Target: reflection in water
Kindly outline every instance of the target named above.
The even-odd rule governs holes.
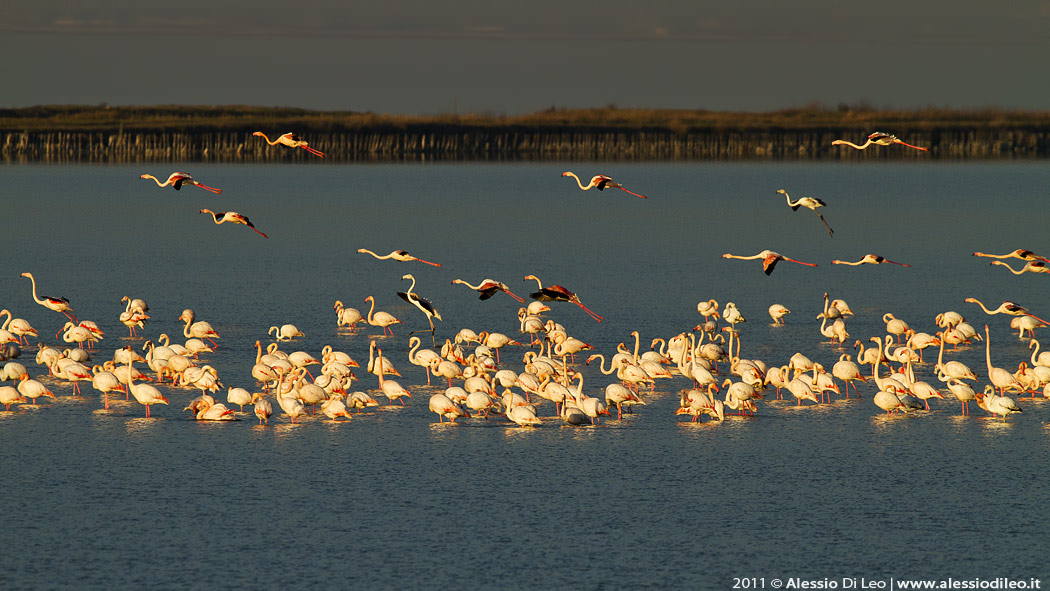
[[[126,433],[131,436],[140,437],[154,433],[159,429],[161,424],[168,420],[160,417],[140,417],[138,418],[131,418],[125,421],[124,424]]]

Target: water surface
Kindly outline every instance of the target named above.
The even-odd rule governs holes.
[[[964,418],[949,393],[928,412],[886,417],[871,403],[872,386],[861,384],[862,398],[801,407],[768,395],[756,417],[692,424],[674,415],[684,378],[661,382],[632,416],[575,429],[548,417],[540,429],[519,429],[496,419],[437,424],[423,371],[407,362],[407,331],[427,328],[425,316],[396,297],[408,272],[445,317],[436,330],[440,342],[466,327],[517,336],[517,303],[502,294],[484,302],[451,279],[498,278],[522,296],[536,287],[524,275],[567,286],[606,320],[598,325],[571,304],[553,303],[550,316],[607,357],[637,329],[644,344],[688,330],[698,323],[697,300],[734,301],[744,314],[742,355],[780,366],[798,351],[830,368],[854,341],[885,334],[882,317],[887,311],[932,334],[937,313],[956,309],[980,329],[989,324],[994,365],[1013,369],[1031,353],[1003,316],[985,316],[966,296],[994,305],[1011,299],[1046,317],[1046,276],[1010,274],[971,252],[1050,251],[1039,216],[1050,176],[1041,164],[521,164],[228,166],[176,163],[169,166],[9,166],[0,175],[7,252],[0,262],[1,304],[39,329],[42,341],[54,344],[64,318],[32,302],[25,270],[37,276],[39,293],[69,297],[80,318],[96,320],[107,333],[94,357],[102,361],[123,345],[141,346],[117,320],[123,295],[146,298],[153,315],[143,334],[181,336],[180,312],[191,307],[221,333],[218,350],[200,359],[216,367],[225,385],[251,388],[256,339],[267,345],[269,326],[294,322],[307,336],[281,348],[313,353],[330,344],[365,363],[371,339],[395,362],[413,396],[406,407],[381,406],[340,425],[314,416],[294,426],[282,414],[261,428],[249,414],[230,424],[200,424],[182,409],[194,392],[164,387],[172,403],[147,420],[140,404],[119,402],[107,412],[94,392],[74,398],[67,383],[48,379],[59,398],[0,414],[0,468],[8,498],[0,568],[13,588],[157,589],[215,587],[496,588],[730,588],[733,577],[1030,577],[1047,572],[1041,547],[1049,522],[1041,506],[1050,407],[1040,399],[1020,401],[1025,412],[1004,422],[975,408]],[[404,321],[391,339],[371,327],[356,336],[335,326],[334,300],[365,310],[368,296]],[[817,319],[825,290],[854,309],[844,350],[822,342]],[[584,193],[559,174],[570,167],[583,177],[605,171],[649,200],[614,191]],[[220,197],[192,187],[176,192],[137,178],[143,172],[162,177],[179,169],[225,191]],[[751,255],[767,248],[819,266],[813,268],[782,262],[768,278],[757,261],[725,261],[723,253]],[[777,189],[824,199],[831,239],[812,211],[790,211]],[[270,239],[197,213],[204,207],[246,214]],[[444,266],[379,261],[355,251],[363,247],[383,253],[400,248]],[[831,266],[831,259],[856,260],[868,252],[913,266]],[[979,345],[948,353],[985,376],[985,350]],[[598,396],[612,377],[580,363],[587,392]],[[792,310],[785,327],[771,327],[765,310],[776,301]],[[520,372],[522,347],[505,347],[503,364]],[[359,389],[375,391],[378,384],[358,369]],[[917,377],[936,383],[928,363],[917,366]],[[31,349],[20,360],[37,376]]]

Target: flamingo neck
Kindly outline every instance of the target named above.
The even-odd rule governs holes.
[[[585,190],[585,191],[590,189],[594,186],[593,182],[592,182],[585,186],[582,182],[577,175],[571,172],[567,172],[566,175],[572,177],[577,183],[580,189]]]
[[[280,137],[279,137],[275,140],[271,141],[265,133],[261,132],[256,132],[256,135],[258,135],[264,138],[264,139],[268,144],[272,146],[280,142]]]

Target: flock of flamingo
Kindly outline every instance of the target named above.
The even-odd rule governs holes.
[[[544,285],[535,274],[522,279],[537,282],[530,301],[512,292],[507,284],[487,277],[475,285],[459,277],[451,281],[476,291],[482,301],[502,292],[519,304],[517,335],[463,328],[438,348],[434,322],[443,318],[433,303],[415,292],[416,278],[407,272],[401,279],[412,284],[398,296],[425,314],[431,336],[431,349],[410,332],[408,362],[424,373],[427,385],[411,386],[430,395],[428,405],[439,421],[501,416],[512,424],[530,428],[552,420],[571,425],[597,425],[615,409],[617,421],[645,403],[663,380],[677,380],[678,413],[700,423],[705,415],[721,422],[729,411],[753,417],[762,399],[789,393],[796,403],[830,404],[832,396],[861,396],[856,382],[873,383],[872,403],[887,414],[930,410],[930,400],[952,395],[967,416],[970,401],[1003,420],[1022,411],[1012,395],[1050,396],[1050,352],[1039,352],[1032,330],[1048,324],[1014,302],[1004,302],[992,310],[974,298],[966,299],[987,314],[1013,315],[1012,328],[1031,339],[1032,357],[1014,371],[992,365],[989,326],[980,332],[955,310],[937,315],[935,334],[913,330],[906,321],[885,313],[886,334],[853,341],[856,357],[844,351],[830,371],[800,352],[781,365],[741,357],[743,312],[732,302],[702,301],[697,304],[700,323],[669,338],[653,338],[644,352],[638,330],[631,333],[634,348],[623,342],[609,356],[570,334],[564,325],[543,316],[551,310],[547,302],[571,302],[599,323],[604,318],[584,305],[577,294],[560,285]],[[37,405],[42,398],[56,398],[55,390],[62,385],[82,397],[81,381],[98,391],[104,408],[133,397],[150,418],[152,405],[168,405],[173,391],[201,392],[184,406],[198,420],[225,421],[238,419],[250,405],[260,424],[267,424],[274,413],[271,397],[292,424],[319,410],[332,420],[346,419],[386,399],[389,405],[406,405],[412,391],[393,379],[405,376],[379,345],[380,339],[396,337],[392,327],[403,322],[387,311],[377,310],[374,296],[366,297],[367,314],[338,300],[333,306],[342,335],[358,335],[362,324],[383,332],[370,339],[368,360],[360,363],[345,352],[326,346],[316,355],[303,351],[282,352],[281,345],[306,336],[293,324],[269,327],[271,341],[264,350],[261,339],[255,342],[256,358],[249,375],[227,376],[200,358],[216,351],[219,332],[188,308],[177,318],[183,325],[184,344],[173,343],[166,333],[151,340],[137,334],[150,319],[150,309],[142,299],[127,297],[119,320],[140,345],[118,347],[110,360],[94,362],[104,333],[96,322],[78,320],[67,298],[37,295],[36,277],[25,271],[34,302],[66,317],[56,336],[67,346],[52,346],[38,341],[35,362],[48,370],[36,380],[17,358],[39,331],[7,310],[0,334],[0,383],[0,403],[8,413],[19,405]],[[845,349],[850,338],[845,321],[854,315],[848,304],[825,293],[819,331],[830,343]],[[977,386],[980,373],[957,361],[944,361],[945,350],[982,342],[986,353],[985,387]],[[993,265],[1010,266],[1001,259],[1025,260],[1024,268],[1010,272],[1046,272],[1048,259],[1022,248],[1000,256],[975,251],[973,256],[994,258]],[[586,393],[581,365],[595,363],[602,375],[615,375],[597,397]],[[761,260],[767,276],[780,260],[814,266],[767,249],[753,256],[723,255],[726,259]],[[925,363],[922,351],[932,348],[939,352],[933,372],[942,387],[915,378],[915,366]],[[604,175],[595,175],[586,186],[573,172],[565,172],[582,190],[615,188],[645,199]],[[386,261],[442,266],[397,249],[384,256],[363,247],[358,252]],[[186,173],[174,172],[165,182],[144,173],[161,187],[193,185],[220,195],[222,190],[199,183]],[[781,188],[791,209],[807,208],[817,213],[830,237],[835,233],[818,210],[825,202],[808,196],[795,201]],[[262,132],[254,133],[272,144],[301,148],[321,158],[324,154],[290,132],[271,142]],[[835,141],[858,149],[894,143],[925,151],[884,133],[872,133],[864,145]],[[205,210],[217,223],[240,223],[267,237],[240,213]],[[832,260],[832,264],[905,264],[870,254],[855,262]],[[767,310],[773,324],[782,324],[791,310],[776,303]],[[509,354],[507,347],[524,347],[522,355]],[[355,375],[362,366],[369,377]],[[135,365],[146,364],[149,375]]]

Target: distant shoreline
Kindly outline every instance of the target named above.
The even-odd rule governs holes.
[[[156,107],[44,106],[19,109],[0,109],[0,157],[6,163],[101,163],[178,161],[247,162],[322,161],[302,150],[269,145],[251,133],[260,129],[272,138],[291,130],[325,153],[324,162],[515,161],[589,160],[599,161],[806,160],[858,161],[890,159],[917,161],[933,159],[958,160],[1041,159],[1050,157],[1050,112],[981,110],[977,111],[938,110],[880,111],[861,109],[795,109],[758,113],[668,110],[598,109],[554,110],[519,116],[445,114],[425,117],[237,106],[170,106]],[[890,132],[908,143],[930,148],[929,153],[896,146],[874,146],[862,151],[830,144],[837,138],[861,144],[872,131]]]

